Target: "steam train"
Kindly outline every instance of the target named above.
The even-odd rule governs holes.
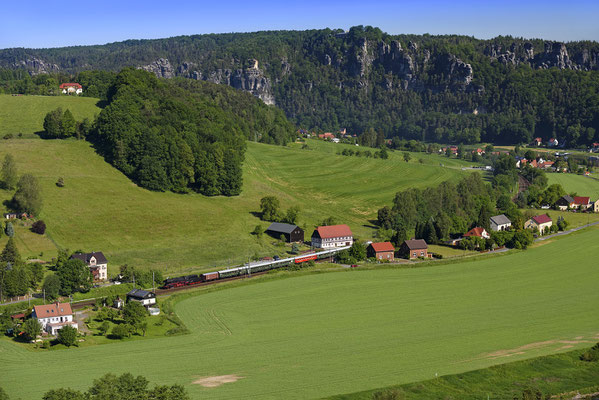
[[[178,287],[195,285],[206,282],[246,275],[250,276],[253,273],[262,272],[282,267],[293,264],[298,264],[310,261],[314,261],[331,257],[343,250],[348,250],[351,246],[345,246],[333,249],[315,253],[311,253],[282,259],[262,261],[252,263],[242,266],[218,271],[205,273],[200,275],[190,275],[166,279],[162,287],[164,289],[169,289]]]

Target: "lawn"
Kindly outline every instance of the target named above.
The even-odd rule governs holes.
[[[445,180],[456,180],[468,173],[459,167],[470,164],[436,155],[414,154],[411,163],[405,163],[400,152],[391,153],[388,160],[347,157],[334,154],[342,145],[311,141],[312,150],[302,150],[300,143],[284,147],[249,142],[244,168],[244,187],[242,195],[230,198],[155,192],[140,188],[98,156],[87,142],[74,140],[11,139],[0,142],[0,159],[9,152],[15,157],[20,173],[30,172],[40,179],[44,204],[41,216],[48,226],[45,243],[21,251],[32,256],[43,251],[46,258],[56,253],[47,246],[87,251],[103,251],[109,261],[109,273],[114,274],[122,264],[160,268],[167,274],[206,270],[242,263],[250,257],[273,255],[280,250],[268,236],[258,239],[250,234],[256,225],[269,226],[255,215],[259,208],[260,197],[273,194],[280,198],[283,210],[295,204],[301,207],[299,225],[305,228],[307,240],[310,236],[314,226],[331,215],[340,223],[347,223],[358,238],[371,239],[376,229],[369,221],[375,219],[378,208],[391,203],[396,192],[413,186],[420,187],[435,185]],[[13,193],[0,189],[0,200],[9,199]],[[60,176],[66,185],[61,189],[55,185]]]
[[[599,199],[599,180],[594,178],[586,177],[582,175],[559,173],[548,173],[547,175],[549,184],[561,184],[567,193],[575,193],[579,196],[590,196],[592,201]]]
[[[564,394],[563,399],[571,399],[579,393],[583,394],[596,392],[599,388],[597,384],[597,377],[599,373],[599,362],[582,362],[579,357],[587,349],[582,349],[559,354],[540,357],[491,367],[459,374],[445,376],[430,380],[402,385],[387,389],[382,389],[336,396],[331,398],[337,400],[371,400],[374,393],[395,391],[401,393],[401,399],[445,399],[478,400],[487,398],[494,399],[520,399],[525,390],[539,391],[545,395],[550,394],[554,396],[558,394]]]
[[[20,132],[25,137],[33,137],[34,133],[42,131],[44,118],[47,113],[59,107],[63,108],[63,110],[69,109],[77,121],[87,117],[91,119],[101,111],[96,105],[99,99],[73,96],[22,96],[0,95],[0,137],[8,134],[12,134],[16,137]]]
[[[108,372],[142,374],[156,384],[180,383],[186,386],[193,398],[230,399],[297,399],[316,398],[429,379],[523,359],[586,347],[598,340],[599,328],[596,315],[599,293],[596,289],[599,229],[589,229],[556,240],[545,246],[472,260],[414,269],[385,267],[377,270],[356,270],[304,275],[286,279],[276,279],[277,273],[225,290],[199,290],[202,294],[183,299],[174,309],[192,333],[187,335],[47,352],[30,352],[7,341],[0,341],[2,387],[11,395],[34,400],[51,387],[65,386],[81,389],[87,387],[92,380]],[[205,388],[191,383],[199,377],[237,375],[240,380],[215,388]],[[61,375],[38,373],[57,369]]]

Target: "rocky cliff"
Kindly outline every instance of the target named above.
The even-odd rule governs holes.
[[[275,103],[270,80],[259,67],[259,61],[254,59],[248,60],[248,67],[243,69],[227,69],[203,70],[200,66],[190,62],[183,62],[176,69],[172,66],[168,59],[161,58],[149,64],[139,67],[140,68],[153,73],[160,78],[171,78],[175,76],[181,76],[192,79],[199,80],[204,80],[219,84],[224,84],[248,92],[261,99],[265,104],[274,105]]]

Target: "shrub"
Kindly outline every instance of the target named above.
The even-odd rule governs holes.
[[[43,342],[41,346],[44,349],[49,349],[50,347],[50,342],[47,340],[43,341]]]
[[[113,328],[111,333],[114,337],[118,339],[122,339],[126,337],[130,337],[133,331],[133,327],[131,325],[125,324],[119,324]]]
[[[64,180],[61,176],[60,179],[59,177],[56,183],[56,186],[60,187],[64,187],[65,185]]]
[[[42,235],[44,234],[46,229],[46,225],[44,221],[42,220],[38,220],[32,224],[31,231],[38,234]]]
[[[14,137],[13,134],[9,133],[5,135],[4,134],[3,139],[7,140],[8,139],[12,139]]]
[[[100,325],[99,330],[100,334],[104,336],[105,336],[109,329],[110,325],[108,321],[105,321]]]

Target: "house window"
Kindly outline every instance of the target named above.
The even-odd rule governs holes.
[[[416,254],[418,253],[414,252],[413,253],[413,257],[416,257]]]
[[[424,256],[424,251],[421,251],[420,254],[420,256]]]

